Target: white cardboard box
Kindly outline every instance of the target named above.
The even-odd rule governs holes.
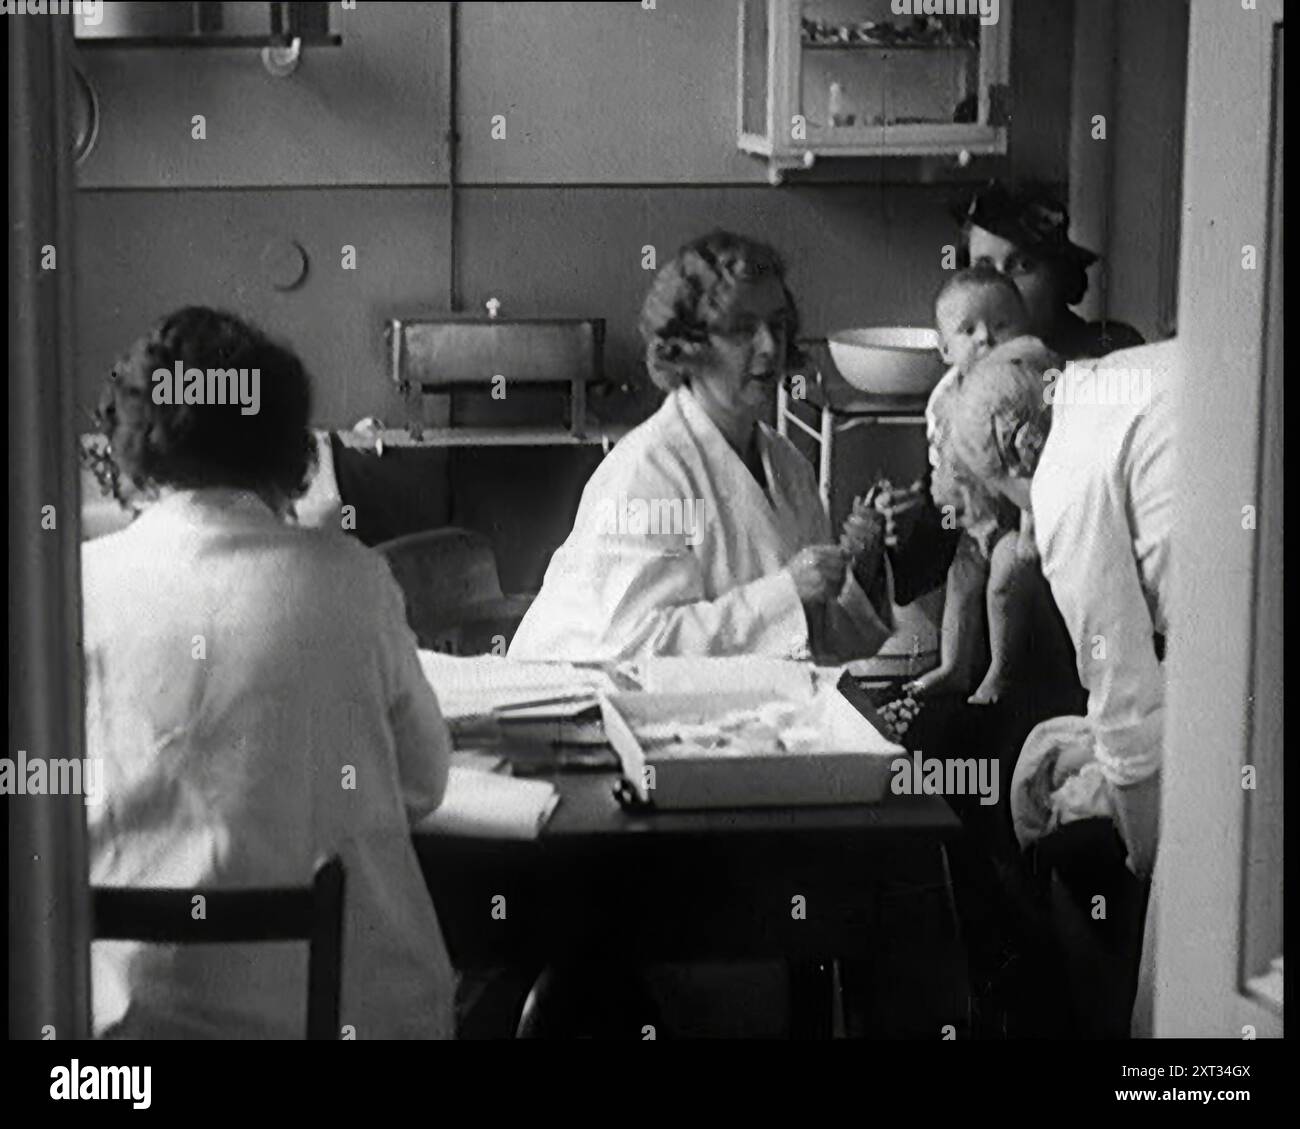
[[[892,763],[907,752],[884,736],[838,689],[830,688],[817,696],[817,722],[825,737],[825,751],[755,755],[719,754],[657,756],[646,753],[636,735],[638,727],[670,721],[692,724],[712,721],[733,710],[755,708],[779,699],[799,701],[801,697],[764,691],[712,693],[624,693],[601,697],[606,736],[619,757],[625,779],[642,801],[660,809],[720,808],[877,803],[885,792]]]

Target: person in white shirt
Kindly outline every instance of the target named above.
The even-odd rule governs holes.
[[[953,409],[953,440],[966,462],[988,486],[1032,514],[1043,570],[1074,641],[1080,678],[1088,692],[1087,721],[1093,740],[1075,759],[1096,758],[1135,872],[1147,876],[1155,863],[1164,694],[1160,654],[1169,625],[1169,586],[1175,435],[1172,342],[1141,346],[1057,370],[1057,358],[1034,338],[1022,338],[995,349],[970,374]],[[1082,766],[1059,764],[1058,776]]]
[[[186,308],[166,318],[117,365],[101,400],[100,421],[118,471],[153,499],[126,529],[82,545],[88,752],[103,763],[103,799],[88,808],[91,883],[104,886],[237,888],[309,884],[317,859],[337,853],[345,866],[341,1025],[357,1038],[451,1037],[455,979],[410,837],[410,826],[438,806],[446,786],[451,742],[435,697],[421,672],[400,591],[381,558],[340,532],[295,528],[279,516],[306,484],[312,460],[308,378],[296,356],[237,319],[205,308]],[[109,1038],[303,1038],[306,1012],[306,944],[149,945],[105,940],[91,946],[94,1033]],[[238,404],[155,402],[152,375],[180,363],[187,369],[247,368],[261,373],[260,410],[245,415]]]
[[[834,543],[811,466],[791,443],[762,420],[790,363],[796,358],[797,314],[778,255],[764,244],[717,231],[688,244],[658,273],[640,318],[649,374],[668,393],[659,411],[621,440],[587,483],[571,533],[550,562],[540,593],[514,635],[508,652],[512,658],[609,661],[657,655],[737,655],[866,657],[875,653],[893,630],[878,532],[865,512],[847,522],[843,544]]]

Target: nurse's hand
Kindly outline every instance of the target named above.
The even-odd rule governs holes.
[[[819,545],[803,548],[785,568],[794,581],[799,598],[804,605],[821,603],[838,595],[843,587],[847,562],[847,554],[841,547],[834,545]]]
[[[855,498],[852,509],[844,524],[840,543],[849,555],[849,559],[855,575],[864,591],[869,591],[880,569],[884,554],[884,517],[871,503],[869,494],[866,499]]]
[[[869,556],[877,552],[883,543],[885,520],[881,512],[876,509],[869,494],[866,498],[856,498],[844,523],[840,542],[853,558]]]

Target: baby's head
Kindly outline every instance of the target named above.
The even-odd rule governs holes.
[[[941,357],[964,377],[980,359],[998,345],[1028,333],[1028,313],[1015,283],[1007,276],[989,266],[977,265],[957,272],[943,284],[936,298],[935,311]]]

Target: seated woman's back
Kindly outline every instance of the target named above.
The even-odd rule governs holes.
[[[200,490],[173,495],[146,512],[130,529],[84,546],[83,558],[89,754],[103,758],[103,800],[89,811],[94,884],[229,887],[307,884],[316,858],[338,852],[346,867],[343,1022],[366,1034],[440,1034],[451,981],[434,913],[410,845],[407,817],[434,809],[446,781],[439,720],[419,698],[421,675],[405,634],[401,599],[381,560],[343,537],[288,528],[252,495]],[[306,991],[304,946],[143,947],[125,943],[98,943],[95,956],[96,1028],[126,1022],[123,1032],[301,1037]],[[166,995],[154,1005],[153,994],[168,985],[183,986],[183,1007]]]
[[[433,693],[422,676],[400,591],[382,559],[342,534],[291,527],[254,491],[219,485],[164,487],[160,497],[126,529],[82,546],[88,754],[102,762],[102,795],[88,809],[91,882],[101,886],[235,888],[309,885],[316,861],[337,853],[345,865],[341,1025],[360,1038],[450,1036],[454,977],[410,837],[410,823],[438,806],[445,788],[450,741]],[[97,941],[91,950],[95,1032],[110,1037],[304,1037],[307,993],[305,943],[153,945]],[[130,462],[130,430],[115,433]]]

